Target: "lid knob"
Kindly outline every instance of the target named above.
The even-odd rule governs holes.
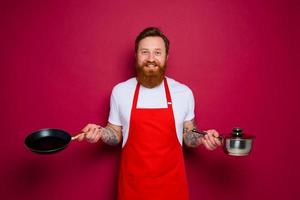
[[[233,130],[232,135],[234,137],[242,137],[243,135],[243,130],[241,128],[237,127],[233,128],[232,132]]]

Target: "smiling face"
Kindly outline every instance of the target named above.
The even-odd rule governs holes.
[[[137,79],[139,83],[145,87],[152,88],[157,86],[163,81],[165,74],[167,57],[166,48],[164,41],[161,37],[155,36],[150,36],[143,39],[139,42],[138,48],[136,54],[136,61]]]

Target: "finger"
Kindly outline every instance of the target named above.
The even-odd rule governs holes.
[[[205,136],[205,140],[209,146],[213,147],[214,145],[212,142],[212,137],[214,137],[210,135],[212,134],[208,134],[206,135]]]
[[[93,127],[92,134],[91,132],[91,137],[89,141],[89,142],[94,143],[98,141],[96,140],[99,133],[98,134],[99,130],[97,127]]]
[[[213,150],[209,145],[206,140],[203,140],[203,144],[207,150]]]
[[[82,132],[87,132],[94,128],[98,128],[99,126],[95,124],[87,124],[82,130]]]
[[[102,127],[98,125],[97,124],[94,128],[93,133],[91,137],[91,138],[90,142],[93,143],[99,142],[98,141],[101,137],[102,131]]]
[[[213,132],[209,132],[211,133],[207,135],[207,139],[213,146],[217,146],[216,139],[217,139],[213,134]]]
[[[88,124],[80,131],[84,132],[88,132],[90,128],[90,126],[92,125]]]
[[[93,138],[94,130],[94,128],[90,128],[88,132],[86,134],[86,138],[88,142],[91,142]]]
[[[205,131],[207,134],[215,136],[216,133],[217,135],[217,132],[213,129]]]
[[[209,149],[209,146],[208,146],[206,141],[204,137],[202,137],[201,139],[200,137],[201,143],[202,144],[203,144],[206,149]]]
[[[212,129],[211,132],[214,137],[218,138],[219,136],[219,134],[216,130]]]
[[[215,142],[217,146],[220,146],[222,143],[221,139],[219,138],[215,138]]]
[[[90,143],[94,143],[98,142],[101,136],[99,129],[97,132],[98,132],[95,136],[92,142]]]
[[[84,134],[81,134],[75,139],[80,142],[85,138],[85,135]]]
[[[207,144],[208,148],[209,146],[209,150],[211,150],[215,149],[215,144],[214,146],[210,140],[208,135],[206,135],[205,138],[204,143]]]
[[[209,140],[210,140],[212,144],[216,146],[221,144],[219,137],[219,133],[215,130],[214,129],[212,130],[208,130],[207,132],[209,136]]]
[[[87,141],[90,142],[92,141],[94,133],[94,128],[90,128],[88,133],[87,136]]]
[[[88,142],[91,138],[92,134],[92,130],[89,129],[89,131],[85,132],[85,138]]]
[[[212,131],[211,129],[212,136],[213,136],[212,140],[215,141],[213,143],[218,146],[220,146],[222,144],[221,140],[220,135],[217,131],[213,129]]]

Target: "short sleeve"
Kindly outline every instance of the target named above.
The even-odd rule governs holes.
[[[110,105],[109,120],[108,118],[109,123],[113,124],[114,125],[121,126],[121,124],[120,113],[118,104],[114,94],[114,89],[113,91],[110,98]]]
[[[193,119],[194,119],[195,115],[194,113],[195,105],[194,97],[192,92],[189,88],[188,93],[187,97],[188,96],[187,102],[188,106],[188,107],[186,115],[184,121],[189,121]]]

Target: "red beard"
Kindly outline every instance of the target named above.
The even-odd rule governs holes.
[[[136,63],[137,79],[138,82],[145,87],[149,88],[153,88],[161,84],[165,76],[166,64],[162,65],[161,64],[154,61],[152,62],[147,61],[141,64],[140,66],[138,63]],[[155,66],[150,67],[147,65],[153,65]]]

